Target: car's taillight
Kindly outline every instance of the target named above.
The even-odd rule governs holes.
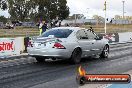
[[[63,45],[59,43],[55,43],[53,47],[53,48],[62,49],[66,49]]]
[[[32,45],[31,41],[28,42],[28,47],[33,47],[33,43]]]

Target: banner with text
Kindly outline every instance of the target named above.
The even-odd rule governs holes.
[[[19,41],[18,43],[15,38],[0,38],[0,56],[5,56],[12,55],[16,55],[20,54],[20,50],[18,46],[19,44],[18,45]]]

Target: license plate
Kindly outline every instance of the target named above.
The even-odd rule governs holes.
[[[40,46],[40,43],[34,43],[35,48],[36,47]]]
[[[44,47],[46,45],[44,44],[38,43],[34,43],[34,46],[37,47]]]

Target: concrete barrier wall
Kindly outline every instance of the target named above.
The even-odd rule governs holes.
[[[19,48],[20,53],[24,52],[25,48],[24,41],[24,37],[17,37],[16,39],[15,37],[16,43],[16,47]],[[17,43],[18,43],[18,44],[17,45]]]

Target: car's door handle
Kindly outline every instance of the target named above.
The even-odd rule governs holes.
[[[92,44],[94,44],[93,42]]]

